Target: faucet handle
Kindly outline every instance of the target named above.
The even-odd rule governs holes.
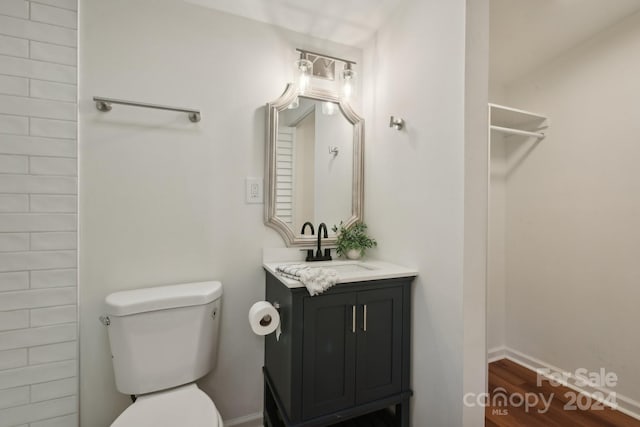
[[[314,253],[313,249],[308,249],[307,252],[306,260],[307,262],[312,261],[314,261]]]

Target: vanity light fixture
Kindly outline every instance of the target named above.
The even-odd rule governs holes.
[[[356,62],[345,59],[317,53],[301,49],[296,49],[300,53],[300,57],[295,63],[297,69],[299,73],[298,82],[299,93],[303,94],[310,86],[310,78],[314,77],[326,80],[334,81],[336,78],[335,67],[337,62],[341,62],[345,65],[341,74],[341,80],[342,87],[341,89],[342,99],[349,100],[353,97],[355,88],[354,84],[356,73],[353,69]]]

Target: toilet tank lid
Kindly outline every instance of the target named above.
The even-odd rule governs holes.
[[[117,316],[123,316],[152,311],[207,304],[219,298],[222,294],[222,286],[220,281],[207,281],[201,282],[152,287],[118,292],[108,295],[105,300],[108,315]]]

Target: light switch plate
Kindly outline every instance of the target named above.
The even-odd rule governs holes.
[[[246,187],[246,203],[251,204],[259,204],[263,203],[263,178],[256,178],[248,177],[245,179]]]

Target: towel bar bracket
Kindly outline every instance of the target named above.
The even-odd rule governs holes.
[[[112,108],[111,104],[103,101],[96,101],[96,107],[99,111],[103,112],[107,112],[112,110]]]

